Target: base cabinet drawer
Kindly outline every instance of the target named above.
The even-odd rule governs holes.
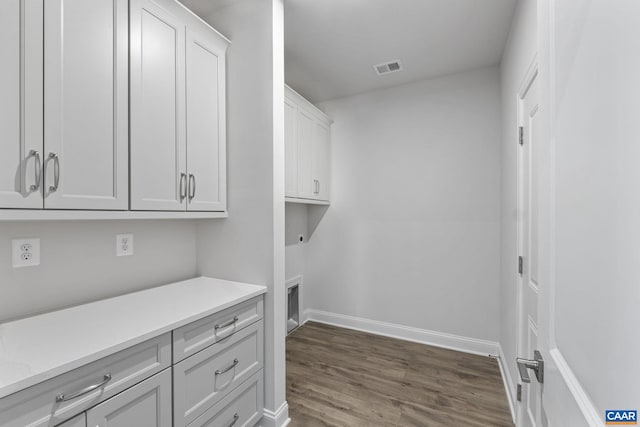
[[[172,394],[171,367],[163,371],[87,411],[86,416],[88,426],[105,427],[172,427]]]
[[[86,413],[83,413],[63,423],[56,426],[57,427],[87,427]]]
[[[209,409],[189,425],[189,427],[252,427],[262,418],[264,403],[263,371],[261,370],[226,396],[217,404]]]
[[[171,366],[171,335],[167,333],[74,370],[19,392],[0,399],[0,427],[49,427],[64,422],[103,401],[121,392],[147,378]]]
[[[224,339],[263,318],[263,302],[262,295],[204,318],[184,326],[173,331],[173,356],[174,364],[182,360],[215,343]]]
[[[173,367],[174,381],[174,427],[180,427],[185,426],[192,422],[238,386],[263,368],[263,322],[260,321],[234,334],[230,337],[180,362]]]

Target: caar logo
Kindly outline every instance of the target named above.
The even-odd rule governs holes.
[[[637,425],[637,410],[605,410],[605,420],[607,425]]]

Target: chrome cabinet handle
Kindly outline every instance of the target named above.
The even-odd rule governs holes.
[[[314,180],[314,194],[318,194],[319,192],[319,181],[315,179]]]
[[[317,180],[317,193],[315,194],[319,194],[320,192],[320,182],[321,181]]]
[[[219,324],[215,325],[214,329],[216,330],[227,327],[233,325],[239,320],[237,316],[234,316],[234,318],[227,322],[223,324]]]
[[[239,418],[239,414],[237,413],[235,413],[233,417],[233,421],[229,424],[229,427],[234,427],[237,422]]]
[[[180,201],[184,200],[187,196],[187,174],[185,173],[181,173],[180,176]]]
[[[35,157],[35,184],[31,185],[30,188],[31,191],[35,191],[39,190],[41,184],[42,170],[40,155],[39,151],[35,150],[31,150],[29,155]]]
[[[190,201],[194,199],[195,198],[196,190],[196,182],[195,175],[191,174],[189,174],[189,199]]]
[[[216,376],[219,375],[223,374],[231,370],[237,366],[239,362],[240,361],[236,358],[235,358],[232,364],[228,367],[222,370],[216,370],[215,373]]]
[[[71,400],[95,390],[102,387],[109,382],[112,378],[111,374],[107,372],[104,376],[102,381],[96,384],[91,385],[83,389],[68,395],[64,394],[60,394],[56,396],[56,402],[63,402]]]
[[[54,185],[49,187],[49,192],[53,192],[57,191],[59,186],[60,172],[59,156],[55,153],[51,152],[50,154],[49,152],[49,159],[52,159],[54,162]]]

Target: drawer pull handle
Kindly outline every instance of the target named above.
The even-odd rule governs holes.
[[[71,400],[95,390],[102,387],[109,382],[112,378],[111,374],[107,372],[104,376],[102,381],[96,384],[91,385],[81,390],[68,395],[66,394],[60,394],[56,396],[56,402],[63,402]]]
[[[229,424],[229,427],[234,427],[237,422],[239,418],[239,414],[237,413],[235,413],[233,417],[233,421]]]
[[[233,316],[235,317],[231,320],[223,324],[219,325],[215,325],[215,330],[216,330],[230,326],[235,324],[239,320],[237,316]]]
[[[239,361],[237,358],[235,358],[232,364],[228,367],[222,370],[216,370],[215,373],[216,376],[219,375],[223,374],[229,371],[234,368],[238,365]]]

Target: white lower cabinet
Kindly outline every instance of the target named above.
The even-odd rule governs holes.
[[[163,334],[0,399],[0,427],[129,427],[254,426],[262,418],[263,404],[264,327],[263,322],[263,296],[257,296],[198,319]]]
[[[56,426],[57,427],[87,427],[87,422],[86,415],[87,414],[83,413],[63,423]]]
[[[264,400],[263,371],[261,370],[222,399],[219,403],[205,411],[205,412],[189,425],[189,427],[227,427],[231,426],[240,427],[247,427],[254,426],[262,417],[262,409],[264,405]]]
[[[263,368],[263,323],[260,321],[234,334],[230,337],[174,365],[174,427],[180,427],[187,426],[199,416],[221,400],[224,396]]]
[[[171,367],[110,399],[90,409],[86,414],[86,418],[88,426],[111,427],[171,427],[172,423],[171,413],[172,409],[171,404],[172,398]]]

